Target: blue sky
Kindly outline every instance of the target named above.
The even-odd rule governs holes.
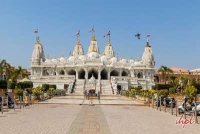
[[[96,32],[95,32],[101,54],[102,54],[108,39],[102,37],[107,31],[111,30],[111,43],[115,51],[119,57],[124,57],[128,58],[133,57],[133,59],[139,58],[141,59],[146,43],[146,34],[151,33],[151,44],[154,54],[156,62],[156,69],[163,65],[170,67],[177,67],[189,69],[200,68],[200,22],[200,0],[194,0],[122,0],[61,0],[0,0],[0,14],[1,18],[0,23],[0,55],[1,59],[5,59],[10,63],[16,66],[20,65],[25,68],[30,67],[30,60],[36,39],[36,35],[33,33],[35,29],[39,29],[39,35],[44,48],[45,55],[55,56],[59,58],[63,52],[65,56],[68,57],[70,52],[73,51],[76,40],[76,38],[72,36],[80,29],[81,33],[80,40],[86,54],[91,38],[91,34],[87,32],[94,26]],[[141,39],[139,40],[133,36],[140,31],[141,34]]]

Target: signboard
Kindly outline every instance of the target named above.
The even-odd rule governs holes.
[[[12,89],[8,89],[8,92],[11,93],[12,91]]]

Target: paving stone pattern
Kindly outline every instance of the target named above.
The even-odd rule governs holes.
[[[69,132],[68,130],[67,134],[94,134],[92,133],[99,134],[111,134],[110,130],[101,108],[100,106],[95,106],[96,105],[92,106],[83,106],[81,110],[78,114],[77,118],[75,119],[70,127]]]

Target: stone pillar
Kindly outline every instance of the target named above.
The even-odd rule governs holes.
[[[107,75],[108,81],[110,78],[110,72],[109,70]]]
[[[101,70],[98,70],[98,80],[101,80]]]
[[[120,68],[119,72],[119,76],[122,76],[122,70]]]
[[[78,79],[78,71],[76,69],[76,79]]]
[[[88,70],[85,70],[85,79],[88,79]]]
[[[40,68],[40,76],[43,76],[43,68]]]

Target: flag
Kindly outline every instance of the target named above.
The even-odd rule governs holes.
[[[80,34],[80,30],[78,30],[76,34],[76,36],[79,36]]]
[[[94,32],[94,25],[91,30],[88,32]]]
[[[34,32],[34,33],[38,33],[38,29],[37,28]]]
[[[109,32],[102,37],[110,36],[110,31],[108,31]]]
[[[150,37],[150,33],[149,34],[148,32],[147,37]]]

